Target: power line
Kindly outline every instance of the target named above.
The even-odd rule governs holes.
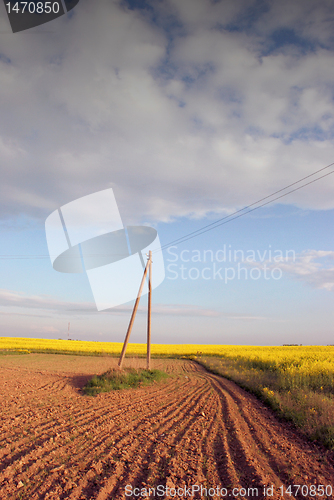
[[[50,255],[24,255],[6,254],[8,255],[3,254],[5,255],[0,255],[0,260],[5,260],[9,259],[14,260],[19,260],[46,259],[50,259]],[[117,257],[123,257],[126,255],[124,254],[118,254],[112,253],[108,254],[105,253],[101,254],[88,254],[85,256],[90,257],[110,256]],[[77,259],[78,260],[82,259],[79,257],[72,257]]]
[[[16,260],[23,260],[38,259],[43,259],[50,258],[49,255],[28,255],[30,256],[24,255],[19,255],[9,254],[7,255],[0,255],[0,260],[9,260],[7,259]]]
[[[328,165],[282,188],[269,195],[258,200],[257,201],[215,221],[197,230],[187,234],[169,243],[162,246],[161,251],[177,243],[182,243],[201,235],[229,222],[245,215],[258,209],[307,186],[321,179],[334,173],[334,171],[328,173],[283,194],[265,203],[258,205],[260,202],[272,197],[281,192],[324,170],[334,165],[334,162]],[[259,206],[248,210],[247,209],[255,205]]]
[[[194,238],[241,217],[286,196],[307,186],[317,181],[334,173],[334,170],[330,172],[285,193],[259,205],[262,201],[266,200],[287,189],[329,168],[334,165],[334,162],[296,181],[256,201],[251,204],[244,207],[207,225],[206,225],[199,229],[189,233],[162,246],[161,249],[153,251],[152,254],[165,249],[176,243],[184,243],[184,242]],[[49,255],[29,255],[31,256],[8,254],[6,255],[0,255],[0,260],[21,260],[44,259],[50,259]],[[254,205],[258,205],[255,208]],[[254,207],[248,210],[250,207]]]

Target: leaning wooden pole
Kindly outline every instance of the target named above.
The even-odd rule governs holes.
[[[151,303],[152,281],[152,251],[150,251],[149,254],[149,271],[148,292],[148,309],[147,330],[147,369],[150,370],[151,368]]]
[[[123,346],[119,361],[118,366],[121,370],[124,359],[127,346],[133,325],[136,314],[138,307],[141,295],[144,285],[149,266],[150,260],[148,260],[145,268],[142,280],[140,286],[137,298],[135,302],[134,307],[128,328]]]

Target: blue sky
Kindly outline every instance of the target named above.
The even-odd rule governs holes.
[[[86,340],[120,341],[124,338],[133,303],[98,313],[86,275],[56,273],[50,263],[43,222],[55,209],[78,198],[112,186],[124,224],[149,224],[157,229],[163,245],[227,215],[333,162],[334,100],[333,21],[334,7],[327,1],[266,2],[250,1],[167,0],[163,2],[122,2],[102,0],[98,3],[81,0],[71,15],[26,32],[11,35],[3,6],[0,10],[0,140],[1,194],[0,203],[1,261],[0,307],[1,335],[52,338],[66,338],[68,321],[71,325],[71,337]],[[166,279],[153,293],[153,342],[265,344],[299,343],[304,344],[333,344],[334,240],[334,176],[329,176],[270,205],[165,251]],[[146,301],[144,297],[131,340],[145,341]],[[231,250],[232,260],[221,262],[223,253]],[[253,253],[256,260],[245,259]],[[275,262],[274,255],[284,257]]]

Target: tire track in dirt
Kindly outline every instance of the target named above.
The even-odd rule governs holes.
[[[261,487],[267,484],[274,484],[278,488],[281,483],[272,469],[269,479],[267,473],[268,465],[261,452],[256,446],[243,419],[241,417],[237,406],[227,392],[223,391],[218,383],[217,385],[214,379],[210,377],[211,382],[217,393],[221,416],[220,422],[221,434],[225,438],[221,441],[222,447],[229,458],[229,462],[233,464],[234,471],[243,487],[253,487],[255,484]]]
[[[12,376],[0,393],[5,403],[5,411],[1,411],[2,423],[0,441],[0,499],[55,500],[110,499],[117,500],[124,499],[125,486],[156,488],[160,484],[178,488],[198,484],[204,487],[226,487],[230,493],[232,488],[259,488],[259,498],[264,485],[276,485],[273,500],[292,497],[278,495],[277,487],[298,481],[302,484],[330,484],[334,487],[334,473],[320,446],[310,444],[288,425],[281,423],[260,402],[228,380],[208,373],[196,363],[184,360],[178,361],[165,359],[156,363],[174,376],[163,383],[130,391],[121,391],[90,398],[82,395],[80,388],[72,384],[73,377],[67,373],[62,375],[17,368],[8,371]],[[2,372],[1,380],[6,380],[6,373]],[[249,493],[242,498],[253,498]],[[193,498],[201,498],[198,492]]]
[[[263,406],[256,398],[246,393],[232,382],[210,374],[209,377],[226,403],[227,412],[231,415],[232,429],[231,435],[236,437],[240,447],[245,454],[245,458],[252,463],[258,469],[266,471],[272,471],[271,475],[263,484],[274,484],[278,487],[283,484],[299,483],[305,485],[305,481],[311,484],[325,484],[333,480],[333,471],[331,471],[330,476],[322,474],[322,470],[318,460],[314,461],[312,468],[304,469],[303,464],[309,463],[309,454],[312,450],[312,446],[306,451],[298,449],[298,462],[291,455],[291,449],[296,438],[303,447],[304,440],[287,425],[282,426],[268,409]],[[286,430],[285,434],[280,433],[282,427]],[[294,472],[298,463],[298,474]],[[303,495],[297,495],[296,498],[303,498]],[[249,399],[253,400],[251,406]],[[263,419],[263,413],[267,415]]]

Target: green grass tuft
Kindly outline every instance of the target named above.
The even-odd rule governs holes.
[[[330,449],[334,449],[334,427],[332,426],[323,426],[319,428],[310,436],[314,439],[321,441],[326,447]]]
[[[127,369],[125,370],[110,370],[101,375],[95,375],[86,385],[83,390],[86,395],[94,396],[100,393],[132,388],[136,388],[142,386],[146,386],[167,377],[167,373],[157,370],[150,370],[142,369],[144,370]]]
[[[25,349],[12,350],[4,349],[0,349],[0,356],[20,355],[29,354],[31,352]]]

